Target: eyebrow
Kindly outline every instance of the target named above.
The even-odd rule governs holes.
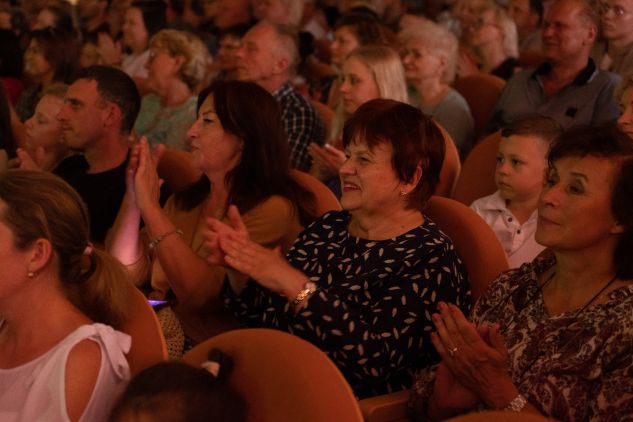
[[[577,177],[586,181],[588,181],[588,178],[584,173],[574,172],[569,173],[573,176]]]

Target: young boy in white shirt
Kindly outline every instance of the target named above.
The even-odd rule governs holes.
[[[536,229],[538,200],[543,184],[547,168],[547,155],[551,142],[561,133],[561,127],[551,118],[539,115],[529,115],[517,119],[502,129],[497,158],[495,181],[498,190],[493,194],[474,201],[471,206],[491,227],[499,239],[507,254],[510,267],[514,268],[534,258],[545,248],[534,241],[534,234]]]

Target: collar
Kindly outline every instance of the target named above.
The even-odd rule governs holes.
[[[282,86],[272,93],[272,96],[277,100],[279,100],[287,95],[291,92],[292,92],[292,88],[289,82],[285,82]]]
[[[587,83],[590,79],[596,70],[596,66],[592,58],[589,58],[587,64],[578,74],[572,83],[574,85],[581,86]],[[552,64],[548,62],[545,62],[535,69],[531,76],[531,78],[535,79],[539,76],[546,75],[550,73],[552,69]]]

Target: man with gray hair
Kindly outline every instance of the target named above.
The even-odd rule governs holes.
[[[309,101],[294,90],[290,84],[295,68],[298,63],[298,50],[296,32],[289,27],[264,22],[260,22],[248,31],[242,39],[242,46],[236,51],[237,65],[237,79],[255,82],[271,93],[280,104],[282,111],[282,117],[290,148],[291,166],[299,170],[306,171],[310,169],[311,161],[307,146],[312,142],[322,145],[325,139],[325,133],[323,124]]]
[[[583,0],[559,0],[549,8],[545,16],[542,33],[543,53],[546,62],[535,69],[524,70],[514,75],[508,82],[495,108],[488,130],[492,133],[519,116],[531,113],[538,113],[552,117],[564,128],[580,124],[599,124],[615,120],[620,113],[614,98],[614,90],[619,81],[617,75],[597,69],[595,63],[589,56],[598,32],[598,19],[591,5]]]

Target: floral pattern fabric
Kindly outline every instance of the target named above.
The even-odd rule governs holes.
[[[505,273],[497,280],[475,306],[471,318],[477,325],[488,323],[500,323],[509,353],[512,378],[520,392],[545,415],[558,420],[571,421],[605,420],[610,421],[633,420],[633,286],[625,286],[610,292],[606,302],[588,306],[582,309],[550,316],[546,310],[538,281],[538,277],[554,265],[553,259],[539,259]],[[434,378],[434,368],[428,368],[417,375],[412,403],[415,408],[423,407],[431,394]]]
[[[427,217],[422,225],[392,239],[380,241],[371,241],[351,236],[347,230],[350,214],[343,211],[327,214],[302,232],[287,256],[289,262],[304,273],[318,286],[318,290],[308,300],[307,306],[296,314],[287,299],[251,281],[239,296],[234,295],[226,282],[224,292],[226,304],[232,309],[239,320],[248,326],[274,328],[290,332],[311,342],[327,353],[343,373],[357,395],[362,398],[410,387],[413,369],[423,367],[437,361],[438,357],[430,341],[430,334],[433,330],[431,315],[436,309],[439,301],[454,302],[466,308],[470,298],[465,270],[453,247],[452,242]]]

